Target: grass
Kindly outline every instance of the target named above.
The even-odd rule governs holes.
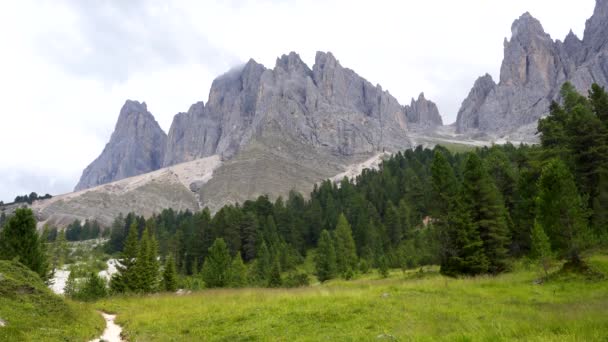
[[[123,326],[126,334],[132,340],[145,341],[190,341],[194,340],[243,341],[287,341],[291,340],[312,341],[406,340],[489,341],[514,340],[539,341],[605,341],[608,334],[608,280],[588,280],[583,276],[554,277],[540,285],[534,283],[539,276],[538,270],[528,270],[521,265],[513,272],[495,277],[483,277],[456,279],[442,277],[433,269],[422,274],[414,271],[403,273],[394,271],[388,279],[380,279],[375,275],[367,275],[353,281],[336,281],[300,289],[242,289],[206,290],[183,296],[164,294],[140,297],[115,297],[97,303],[97,308],[118,314],[117,323]],[[595,270],[608,270],[608,255],[597,254],[588,259]]]
[[[0,341],[86,341],[100,335],[105,326],[104,320],[94,309],[90,304],[79,303],[66,300],[52,293],[40,279],[37,275],[19,263],[10,261],[0,261],[0,318],[7,324],[0,328]]]

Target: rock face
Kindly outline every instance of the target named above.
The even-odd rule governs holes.
[[[585,36],[581,42],[571,31],[563,41],[553,41],[549,35],[545,33],[540,23],[527,12],[513,23],[511,40],[504,40],[504,58],[501,66],[500,79],[497,85],[488,74],[478,79],[459,110],[456,125],[459,133],[480,131],[500,136],[515,131],[523,126],[535,124],[539,118],[548,113],[550,102],[559,99],[559,91],[564,82],[569,81],[580,91],[585,93],[594,82],[604,86],[608,85],[608,8],[608,0],[597,0],[596,7],[593,15],[586,23]]]
[[[147,109],[146,104],[135,101],[127,100],[122,108],[114,131],[109,142],[105,147],[101,155],[84,170],[79,183],[75,186],[75,191],[156,170],[161,167],[163,159],[167,136],[160,127],[152,115]]]
[[[421,93],[416,101],[412,98],[410,106],[405,106],[404,111],[405,109],[406,116],[409,122],[413,123],[425,128],[432,127],[442,126],[443,122],[441,116],[435,103],[426,99],[423,92]]]
[[[311,70],[295,52],[277,58],[274,69],[268,69],[251,59],[241,68],[232,70],[216,79],[212,84],[207,104],[198,103],[187,113],[177,114],[169,132],[164,165],[167,166],[219,153],[225,159],[230,159],[251,142],[280,131],[286,135],[286,139],[318,148],[320,153],[327,152],[343,156],[348,156],[377,151],[383,148],[404,148],[408,143],[406,133],[408,122],[404,109],[397,100],[379,86],[374,86],[349,69],[342,67],[331,53],[317,53],[314,66]],[[434,110],[433,114],[438,114],[436,107],[421,105],[426,110]]]

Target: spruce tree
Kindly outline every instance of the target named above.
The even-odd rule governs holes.
[[[164,268],[162,277],[163,281],[163,289],[168,292],[175,292],[177,288],[177,279],[175,262],[172,256],[169,256],[165,262],[165,266]]]
[[[462,203],[462,199],[456,198],[453,203],[448,216],[448,232],[450,244],[446,259],[442,260],[440,271],[443,275],[456,276],[461,274],[468,275],[475,275],[485,273],[489,270],[489,261],[485,254],[484,247],[477,227],[471,220],[468,212]]]
[[[110,286],[112,292],[117,293],[136,291],[138,287],[138,276],[135,269],[138,253],[138,225],[136,221],[133,221],[130,226],[129,230],[120,259],[116,266],[117,272],[111,277]]]
[[[463,203],[475,228],[479,232],[484,248],[485,254],[489,261],[489,272],[494,273],[503,272],[506,268],[506,263],[508,255],[508,247],[510,243],[510,238],[507,224],[506,211],[503,200],[501,196],[478,155],[474,153],[469,153],[465,165],[463,176]]]
[[[320,236],[317,249],[317,253],[315,257],[315,269],[317,278],[322,282],[334,278],[336,271],[336,253],[334,247],[332,238],[327,230],[323,230]]]
[[[217,238],[213,244],[209,249],[209,253],[205,259],[201,273],[206,286],[207,288],[224,287],[228,285],[231,260],[230,254],[227,246],[225,242],[222,238]]]
[[[536,220],[533,229],[531,233],[531,252],[530,254],[531,258],[538,261],[544,270],[546,277],[548,274],[548,268],[549,270],[552,255],[550,243],[549,239],[540,223]]]
[[[262,241],[257,253],[257,257],[255,260],[254,271],[255,282],[262,284],[268,283],[267,282],[270,274],[270,270],[272,265],[272,257],[267,247],[266,243]]]
[[[537,222],[542,226],[549,238],[553,249],[574,262],[579,262],[580,252],[586,245],[588,234],[586,211],[576,187],[573,176],[569,171],[564,162],[558,159],[553,159],[544,167],[538,184],[539,192],[537,203]]]
[[[280,287],[282,286],[282,282],[281,273],[280,263],[277,258],[275,258],[272,264],[268,283],[268,287]]]
[[[459,267],[455,267],[453,258],[457,257],[458,253],[456,249],[453,232],[448,221],[450,212],[458,192],[458,184],[452,168],[442,151],[435,151],[431,165],[431,170],[432,190],[431,194],[432,202],[431,213],[434,225],[438,233],[441,269],[444,274],[454,274],[458,273]]]
[[[335,246],[336,261],[337,271],[343,278],[348,279],[352,278],[354,272],[357,266],[357,259],[355,242],[352,236],[352,231],[349,223],[344,215],[340,214],[338,218],[338,221],[335,232],[336,239]]]
[[[42,242],[36,230],[36,221],[32,210],[28,208],[18,208],[8,220],[0,232],[0,259],[4,259],[8,260],[15,259],[17,260],[38,274],[43,280],[47,280],[48,276],[48,266],[46,256],[43,251]]]
[[[244,287],[247,283],[247,268],[242,259],[240,252],[233,258],[230,268],[229,283],[229,287]]]

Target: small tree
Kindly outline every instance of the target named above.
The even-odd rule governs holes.
[[[228,285],[231,259],[226,243],[222,238],[217,238],[213,244],[209,249],[209,252],[204,262],[202,272],[202,276],[206,286],[210,288],[217,287],[223,287]]]
[[[172,256],[169,256],[166,261],[163,273],[163,287],[165,291],[172,292],[176,291],[177,287],[176,269],[175,262]]]
[[[0,259],[8,259],[6,260],[16,259],[29,268],[40,275],[43,280],[47,280],[49,275],[48,270],[48,266],[41,239],[39,237],[36,230],[36,221],[32,210],[28,208],[20,208],[15,210],[14,214],[8,220],[0,233]]]
[[[78,292],[77,299],[79,299],[87,301],[91,301],[106,297],[107,295],[107,290],[105,280],[98,275],[94,272],[91,272],[86,279],[82,287]]]
[[[544,230],[539,222],[535,221],[531,235],[531,256],[534,260],[538,260],[539,263],[543,269],[546,277],[548,275],[548,271],[551,266],[552,256],[551,247],[548,236],[545,234]]]
[[[353,273],[357,265],[357,259],[355,243],[352,234],[352,230],[346,218],[343,214],[340,214],[336,228],[335,235],[336,233],[336,258],[337,270],[343,278],[348,279],[352,278]]]
[[[247,281],[247,268],[244,263],[239,251],[233,259],[230,268],[230,272],[229,287],[242,287],[246,285]]]
[[[321,233],[318,244],[317,253],[315,257],[315,267],[317,278],[322,282],[331,279],[335,276],[336,270],[336,255],[333,244],[332,238],[327,230],[323,230]]]
[[[282,286],[282,282],[280,264],[277,258],[275,258],[270,272],[270,276],[268,284],[269,287],[280,287]]]
[[[378,268],[379,273],[382,277],[383,278],[387,278],[389,275],[389,269],[388,262],[385,256],[383,255],[379,258],[378,263],[379,270]]]

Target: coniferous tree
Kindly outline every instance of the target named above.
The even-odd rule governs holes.
[[[317,253],[315,257],[315,269],[317,277],[321,282],[334,278],[336,271],[336,254],[331,236],[327,230],[323,230],[321,233],[317,249]]]
[[[448,216],[448,239],[450,242],[447,258],[442,262],[440,272],[446,275],[454,276],[462,274],[467,275],[475,275],[485,273],[489,270],[489,261],[485,254],[483,242],[478,231],[478,226],[474,224],[471,220],[468,212],[462,203],[460,198],[455,199]]]
[[[503,272],[506,268],[506,263],[508,255],[508,247],[510,243],[510,238],[507,225],[506,212],[503,200],[494,183],[485,169],[479,156],[473,153],[469,153],[465,165],[463,176],[463,202],[471,220],[477,231],[478,231],[483,242],[485,254],[489,261],[489,271],[493,273]]]
[[[4,259],[8,260],[15,259],[17,260],[35,272],[44,280],[48,280],[48,265],[41,241],[36,230],[36,221],[32,210],[28,208],[20,208],[15,210],[14,214],[10,217],[0,232],[0,259]]]
[[[281,272],[280,263],[277,258],[275,258],[272,264],[268,283],[268,287],[280,287],[282,284]]]
[[[572,175],[569,171],[564,162],[558,159],[553,159],[543,169],[539,184],[539,195],[537,201],[537,220],[549,237],[553,249],[575,262],[579,261],[581,249],[585,247],[588,236],[586,220],[586,211],[579,195]]]
[[[534,227],[531,233],[531,257],[539,262],[544,271],[546,277],[548,274],[548,269],[550,268],[550,264],[552,255],[550,241],[543,228],[538,221],[535,221]]]
[[[242,259],[240,252],[233,258],[230,268],[229,285],[231,287],[244,287],[247,283],[247,268]]]
[[[176,269],[175,262],[172,256],[169,256],[166,260],[162,278],[163,278],[163,287],[165,291],[172,292],[176,291],[177,287],[177,282]]]
[[[230,254],[227,246],[225,242],[222,238],[217,238],[213,244],[209,249],[209,252],[204,262],[201,274],[205,283],[206,287],[210,288],[217,287],[224,287],[228,285],[230,272],[231,260]]]
[[[344,215],[340,214],[338,218],[338,222],[336,227],[335,234],[336,238],[335,249],[337,271],[343,278],[348,279],[352,278],[354,272],[357,266],[357,259],[355,243],[352,235],[352,231],[349,223]]]
[[[379,258],[378,265],[378,271],[382,278],[387,278],[389,275],[389,268],[388,261],[384,255],[383,255]]]
[[[272,257],[267,247],[266,243],[262,241],[259,249],[258,250],[258,254],[255,263],[254,267],[255,271],[254,277],[256,282],[263,284],[267,282],[270,274],[270,270],[272,266]]]
[[[136,291],[138,287],[138,276],[135,270],[135,267],[138,254],[138,227],[137,222],[132,222],[126,239],[124,244],[124,248],[121,254],[121,257],[116,267],[118,271],[112,277],[110,283],[110,288],[112,292],[117,293],[132,291]]]
[[[459,268],[453,266],[454,261],[453,258],[457,256],[458,252],[455,245],[453,230],[458,228],[449,225],[449,215],[458,191],[458,184],[452,168],[442,151],[436,150],[433,159],[431,166],[432,194],[433,203],[431,213],[434,224],[438,232],[438,236],[440,245],[440,257],[443,274],[453,274],[458,273]]]

